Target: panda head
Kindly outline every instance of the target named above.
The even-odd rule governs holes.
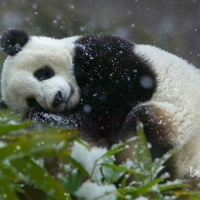
[[[63,112],[71,109],[78,104],[80,97],[79,90],[74,76],[72,59],[73,55],[73,49],[67,49],[64,45],[62,41],[46,37],[35,37],[37,36],[29,37],[25,31],[14,29],[10,29],[4,32],[1,37],[1,48],[3,52],[9,55],[5,61],[3,66],[1,78],[1,85],[2,101],[11,109],[17,111],[24,112],[31,108],[33,108],[39,111],[43,110],[53,112]]]

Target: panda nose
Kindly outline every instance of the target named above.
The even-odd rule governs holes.
[[[59,107],[58,106],[63,102],[63,98],[62,93],[61,91],[58,91],[55,96],[53,102],[53,106],[52,104],[53,108]]]

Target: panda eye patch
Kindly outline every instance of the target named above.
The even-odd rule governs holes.
[[[40,81],[46,80],[51,78],[56,75],[55,74],[54,70],[49,67],[50,66],[44,66],[46,67],[42,67],[42,68],[35,71],[34,73],[34,77],[35,77]]]

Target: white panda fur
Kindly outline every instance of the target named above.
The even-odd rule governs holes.
[[[189,64],[184,60],[174,55],[164,51],[152,46],[146,45],[136,45],[135,52],[139,55],[144,57],[151,63],[151,67],[155,70],[158,75],[157,80],[159,86],[149,102],[144,104],[159,106],[158,107],[164,110],[165,115],[168,115],[168,119],[172,120],[174,128],[173,134],[169,134],[169,140],[171,140],[172,144],[184,144],[191,136],[199,133],[200,127],[199,121],[200,117],[200,111],[199,113],[200,106],[199,102],[200,92],[200,75],[198,70],[193,66]]]
[[[83,132],[91,132],[91,134],[100,134],[111,139],[114,137],[123,136],[134,130],[137,116],[143,122],[145,133],[149,142],[151,142],[153,147],[152,154],[160,148],[159,156],[171,148],[178,145],[184,145],[182,151],[179,152],[171,162],[174,174],[174,178],[183,178],[191,172],[189,166],[194,166],[200,170],[200,156],[198,152],[198,140],[194,140],[200,133],[200,106],[199,102],[200,98],[200,76],[198,70],[193,66],[181,58],[152,46],[134,44],[116,36],[110,36],[94,34],[83,36],[78,36],[60,39],[33,36],[27,39],[26,33],[20,30],[11,29],[2,34],[1,43],[1,50],[10,55],[4,62],[2,73],[1,82],[2,101],[11,109],[23,113],[30,109],[26,102],[26,98],[33,95],[44,111],[52,112],[57,114],[62,113],[72,112],[78,113],[78,121]],[[44,81],[39,81],[32,75],[35,71],[49,64],[54,70],[56,75],[51,78]],[[52,103],[58,90],[62,91],[66,99],[70,96],[69,102],[63,102],[56,108],[52,108]],[[79,80],[75,78],[75,65],[92,67],[85,73],[83,69],[84,76],[78,72]],[[103,86],[103,88],[95,86],[99,91],[93,91],[91,96],[90,84],[96,81],[94,77],[98,79]],[[118,82],[122,83],[128,88],[124,93]],[[81,82],[85,77],[90,81],[82,87]],[[102,59],[113,68],[113,73],[110,73],[109,69]],[[128,79],[135,80],[134,84],[137,84],[135,92],[135,85],[126,85],[131,81]],[[112,95],[109,97],[108,88],[113,92],[113,99],[109,99]],[[99,68],[93,65],[94,59],[98,60]],[[127,102],[134,91],[135,93],[130,99],[138,100],[134,102]],[[93,107],[86,101],[92,102],[96,110],[93,112]],[[127,70],[132,73],[133,78],[126,74]],[[184,163],[184,155],[189,155]],[[105,93],[107,95],[94,97]],[[112,111],[113,104],[116,111]],[[109,85],[116,86],[110,89]],[[123,106],[126,106],[126,111],[123,110]],[[102,78],[107,83],[101,82]],[[118,97],[123,102],[118,102]],[[122,106],[118,111],[117,106]],[[122,93],[117,94],[119,89]],[[81,98],[85,95],[86,100]],[[191,151],[193,158],[190,159]],[[89,71],[95,69],[91,74]],[[105,56],[100,55],[106,52]],[[103,108],[98,108],[99,104]],[[110,109],[108,113],[105,109]],[[158,155],[153,155],[154,159]],[[86,110],[84,106],[88,106]],[[105,80],[103,74],[106,76]]]

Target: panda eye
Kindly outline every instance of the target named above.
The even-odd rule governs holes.
[[[52,78],[54,75],[55,77],[55,73],[54,70],[53,70],[48,66],[46,66],[42,68],[37,70],[34,72],[34,76],[40,81],[46,80]]]

